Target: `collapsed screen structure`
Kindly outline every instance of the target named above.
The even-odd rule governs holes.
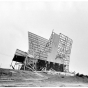
[[[28,32],[28,43],[29,49],[28,47],[28,52],[24,52],[18,49],[17,49],[13,59],[12,61],[16,61],[14,62],[19,63],[21,64],[20,69],[21,70],[25,70],[40,71],[46,71],[44,70],[48,71],[51,70],[63,72],[69,72],[69,64],[71,51],[73,40],[68,37],[64,35],[61,32],[59,35],[54,32],[53,31],[49,39],[49,40],[35,34],[30,32]],[[13,68],[15,68],[15,65],[17,64],[15,64]]]

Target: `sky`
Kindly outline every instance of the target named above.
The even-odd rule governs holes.
[[[88,1],[0,1],[0,67],[6,68],[10,68],[10,65],[15,53],[16,49],[19,49],[23,51],[28,51],[28,31],[32,32],[45,38],[49,39],[49,38],[54,28],[54,32],[58,34],[61,33],[67,36],[73,40],[73,43],[70,58],[70,68],[69,66],[70,71],[73,71],[88,75],[88,68],[87,70],[88,64]]]

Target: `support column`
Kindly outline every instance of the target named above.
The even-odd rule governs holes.
[[[25,70],[27,58],[27,55],[24,62],[24,70]]]
[[[45,61],[45,65],[46,63],[45,67],[45,71],[47,71],[47,61]]]
[[[55,62],[53,62],[53,68],[55,71]]]

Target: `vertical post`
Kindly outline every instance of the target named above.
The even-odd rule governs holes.
[[[53,68],[55,71],[55,62],[53,62]]]
[[[24,70],[25,70],[27,58],[27,55],[24,62]]]
[[[34,59],[33,65],[33,69],[35,69],[35,61]]]
[[[45,71],[47,71],[47,61],[45,61],[46,66],[45,67]]]
[[[15,69],[16,62],[13,68]]]

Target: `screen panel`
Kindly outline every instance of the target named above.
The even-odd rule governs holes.
[[[19,62],[23,63],[27,55],[27,53],[22,51],[18,49],[17,49],[13,58],[13,61]]]
[[[34,56],[34,58],[39,59],[39,58],[44,59],[45,59],[46,55],[46,53],[43,53],[47,42],[48,40],[42,37],[30,32],[28,32],[28,35],[29,47],[28,53]]]

